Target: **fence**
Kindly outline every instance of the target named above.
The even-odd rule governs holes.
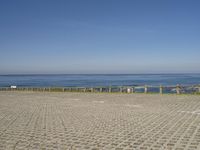
[[[200,94],[200,85],[186,86],[179,86],[181,85],[173,86],[149,86],[145,85],[143,86],[123,86],[97,87],[13,87],[0,87],[0,91],[32,91],[51,92],[90,92],[109,93],[154,93],[167,94],[165,93],[172,94]]]

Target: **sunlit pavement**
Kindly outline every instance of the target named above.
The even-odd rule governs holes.
[[[0,150],[15,149],[19,150],[30,149],[28,150],[45,149],[79,150],[88,149],[99,150],[103,149],[107,150],[114,149],[118,150],[127,149],[160,150],[164,149],[189,150],[196,150],[200,149],[200,95],[170,95],[148,94],[119,94],[75,93],[66,93],[30,92],[0,92]]]

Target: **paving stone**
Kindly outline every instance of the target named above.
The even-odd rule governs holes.
[[[169,150],[200,150],[200,117],[199,113],[200,107],[200,96],[196,95],[162,95],[140,94],[115,94],[79,93],[21,92],[0,92],[0,150],[8,150],[12,149],[21,150],[25,149],[34,150],[42,149],[49,150],[119,150]]]

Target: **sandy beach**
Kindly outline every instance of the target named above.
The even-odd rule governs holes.
[[[0,92],[0,150],[16,149],[17,150],[27,149],[32,150],[40,149],[77,150],[82,150],[86,149],[91,150],[108,150],[112,149],[121,150],[145,149],[159,150],[163,149],[190,150],[196,150],[200,149],[200,95],[170,95],[148,94],[127,94],[83,93],[24,92]]]

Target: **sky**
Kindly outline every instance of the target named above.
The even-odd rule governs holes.
[[[100,73],[104,74],[111,73],[172,73],[200,73],[200,0],[31,0],[0,0],[0,74],[75,74]]]

